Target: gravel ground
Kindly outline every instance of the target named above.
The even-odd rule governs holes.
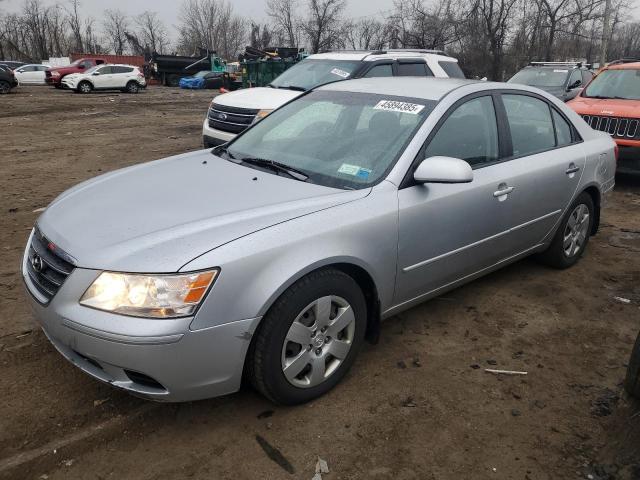
[[[212,94],[154,87],[138,95],[112,94],[76,95],[43,87],[29,87],[0,98],[0,417],[0,478],[39,479],[161,479],[292,478],[311,479],[318,456],[326,460],[331,471],[323,479],[563,479],[567,478],[640,479],[640,403],[625,396],[621,386],[629,353],[640,325],[640,178],[621,177],[603,217],[602,226],[579,265],[567,271],[553,271],[527,259],[385,321],[379,345],[365,347],[349,375],[336,389],[313,403],[293,408],[275,407],[248,388],[229,397],[184,404],[156,404],[135,398],[91,379],[66,362],[47,341],[30,317],[19,272],[20,257],[37,212],[68,187],[102,172],[200,148],[200,123]],[[529,371],[525,377],[494,376],[483,370],[488,367]]]

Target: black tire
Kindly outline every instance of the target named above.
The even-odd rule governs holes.
[[[632,352],[627,371],[625,382],[625,388],[630,395],[640,399],[640,333],[637,338]]]
[[[5,81],[0,81],[0,94],[9,94],[12,88],[10,83]]]
[[[166,86],[173,87],[178,87],[179,85],[180,80],[180,76],[176,74],[168,74],[166,78]]]
[[[57,89],[61,89],[63,88],[61,84],[54,84],[54,88]]]
[[[565,269],[570,267],[577,263],[587,247],[593,227],[595,212],[595,208],[591,197],[587,192],[582,192],[575,200],[570,207],[562,220],[554,237],[549,247],[543,252],[538,255],[538,259],[542,262],[552,267],[559,269]],[[578,251],[571,255],[566,254],[563,244],[567,226],[573,213],[580,205],[584,205],[588,210],[589,216],[586,236]]]
[[[248,363],[248,377],[256,390],[276,404],[291,405],[304,403],[323,395],[339,383],[353,363],[363,343],[366,329],[367,307],[364,295],[354,279],[341,271],[333,269],[326,269],[313,272],[299,280],[280,296],[263,319],[255,335],[249,352]],[[298,387],[289,382],[283,373],[282,364],[282,353],[288,331],[297,316],[310,304],[316,300],[329,295],[338,296],[347,301],[353,310],[355,321],[355,329],[350,349],[342,362],[326,379],[317,385],[305,388]]]
[[[136,94],[138,93],[140,88],[139,84],[135,81],[129,81],[126,86],[126,92],[132,94]]]
[[[77,87],[76,92],[84,94],[86,94],[90,93],[93,89],[93,87],[91,83],[87,81],[83,81],[79,83]]]

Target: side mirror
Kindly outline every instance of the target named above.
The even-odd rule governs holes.
[[[580,80],[576,80],[575,82],[571,84],[567,87],[567,91],[573,90],[573,89],[577,88],[582,85],[582,81]]]
[[[415,181],[419,183],[470,183],[473,179],[473,171],[470,165],[466,161],[456,158],[441,156],[433,156],[422,161],[415,171],[413,176]]]
[[[97,76],[100,75],[100,72],[98,71],[92,73],[93,76]]]

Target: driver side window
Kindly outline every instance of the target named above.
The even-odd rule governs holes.
[[[572,73],[568,82],[568,87],[575,88],[582,85],[582,77],[581,72],[578,68],[572,72]]]
[[[459,106],[450,114],[426,147],[425,158],[436,156],[445,156],[466,160],[472,167],[497,161],[499,157],[498,134],[496,116],[492,97],[488,95],[472,99]]]

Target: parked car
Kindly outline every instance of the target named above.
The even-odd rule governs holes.
[[[137,93],[142,89],[146,87],[146,81],[143,73],[136,67],[129,65],[99,65],[90,69],[83,73],[79,73],[67,75],[62,81],[63,87],[73,90],[78,93],[89,93],[95,90],[118,90],[129,93]]]
[[[4,60],[0,60],[0,65],[4,65],[8,66],[11,70],[14,70],[26,64],[24,62],[14,61]]]
[[[62,81],[67,75],[78,73],[82,73],[89,69],[93,68],[95,66],[108,63],[104,59],[98,58],[81,58],[66,66],[51,68],[45,72],[45,80],[48,85],[52,85],[56,88],[63,88]]]
[[[287,70],[275,79],[269,86],[238,90],[217,96],[212,102],[203,124],[203,144],[206,149],[229,141],[253,123],[267,115],[272,111],[305,92],[322,84],[356,78],[419,76],[423,77],[464,78],[464,74],[455,59],[435,50],[406,50],[358,51],[340,51],[312,55]]]
[[[184,401],[231,393],[238,389],[244,374],[265,397],[282,404],[297,404],[320,396],[338,383],[352,364],[365,338],[376,338],[379,321],[535,252],[553,267],[566,268],[576,264],[598,228],[602,200],[614,187],[614,141],[590,128],[562,102],[533,88],[510,84],[427,78],[367,78],[324,85],[285,105],[225,145],[131,167],[86,181],[59,196],[38,219],[24,253],[22,273],[36,317],[50,340],[62,355],[91,376],[117,387],[155,400]]]
[[[568,105],[579,114],[593,129],[610,134],[620,149],[618,172],[635,173],[640,173],[640,62],[620,62],[603,68],[590,84]]]
[[[18,83],[13,72],[7,67],[3,68],[0,68],[0,94],[8,94],[14,88],[18,86]]]
[[[189,77],[182,77],[179,82],[179,87],[185,89],[220,89],[223,85],[223,72],[213,72],[204,70],[206,71],[201,71],[194,75]]]
[[[625,381],[625,388],[629,394],[640,399],[640,333],[637,338],[630,358]]]
[[[45,77],[45,73],[49,68],[48,66],[40,64],[29,64],[16,68],[14,71],[15,76],[19,83],[25,85],[46,85]]]
[[[532,62],[513,76],[508,82],[532,86],[539,88],[549,93],[566,102],[576,97],[581,89],[591,81],[593,74],[587,65],[581,63],[563,62]]]

